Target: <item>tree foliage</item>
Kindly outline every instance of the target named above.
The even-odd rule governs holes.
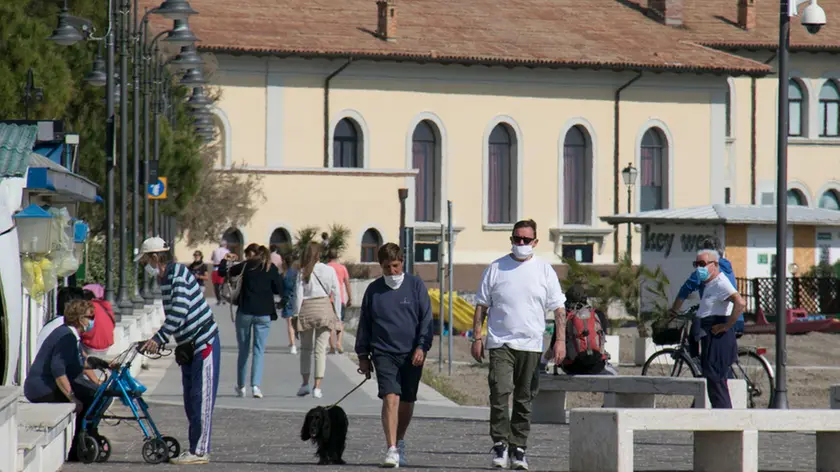
[[[72,46],[60,46],[47,39],[56,25],[61,2],[42,0],[0,0],[0,115],[1,119],[23,119],[25,111],[22,98],[28,70],[32,67],[36,86],[43,89],[43,101],[31,107],[29,119],[65,120],[65,131],[80,133],[79,172],[100,186],[99,194],[105,199],[105,148],[106,130],[105,89],[88,86],[83,79],[90,70],[98,48],[105,46],[102,41],[82,41]],[[180,86],[174,86],[174,120],[161,119],[159,175],[168,177],[168,198],[161,206],[162,213],[178,216],[180,231],[187,231],[192,243],[216,241],[224,228],[246,224],[260,203],[259,178],[212,171],[219,150],[213,146],[204,146],[193,130],[192,119],[184,102],[189,90]],[[72,15],[92,20],[95,37],[103,37],[107,28],[108,0],[71,0],[69,4]],[[94,235],[104,232],[104,204],[82,204],[79,215],[89,222]],[[132,173],[133,146],[129,140],[129,181]],[[210,70],[215,66],[215,58],[204,56]],[[115,194],[131,189],[120,189],[117,177]],[[117,154],[114,161],[119,167],[121,159]],[[213,98],[218,98],[218,91],[208,94]],[[133,79],[131,65],[127,81]],[[128,114],[133,118],[133,107]]]

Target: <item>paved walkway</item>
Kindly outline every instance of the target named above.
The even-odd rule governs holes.
[[[300,441],[299,434],[304,412],[316,404],[328,404],[353,387],[359,378],[352,361],[343,356],[330,356],[324,385],[325,397],[319,401],[294,396],[299,384],[297,357],[288,353],[284,324],[274,323],[267,354],[263,390],[267,397],[261,400],[234,397],[236,351],[232,325],[226,306],[216,310],[222,331],[223,352],[220,392],[214,419],[212,463],[206,466],[178,467],[165,464],[152,466],[144,463],[141,454],[142,436],[135,423],[104,426],[101,430],[112,442],[114,452],[107,464],[69,464],[61,470],[72,472],[112,472],[152,470],[186,471],[197,470],[233,472],[244,471],[297,471],[372,470],[381,458],[383,442],[374,385],[371,381],[341,404],[351,417],[345,458],[350,464],[340,467],[316,466],[312,446]],[[422,470],[479,470],[488,468],[490,444],[486,410],[456,406],[432,392],[424,389],[418,409],[419,417],[411,426],[408,439],[408,458],[412,468]],[[141,373],[140,380],[151,389],[145,398],[152,404],[151,412],[162,432],[186,442],[186,423],[180,398],[180,378],[177,367],[168,360],[150,361],[150,368]],[[690,434],[642,433],[635,435],[636,470],[657,471],[691,471],[692,442]],[[761,434],[760,441],[762,471],[814,470],[815,435],[811,434]],[[568,471],[568,426],[534,425],[528,457],[533,470]]]

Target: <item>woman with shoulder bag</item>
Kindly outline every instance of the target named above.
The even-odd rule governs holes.
[[[261,385],[265,347],[270,330],[270,322],[277,317],[274,301],[274,295],[283,295],[283,284],[276,266],[271,261],[267,247],[250,244],[245,253],[250,256],[246,261],[230,268],[224,267],[226,277],[242,277],[238,300],[232,300],[231,303],[238,305],[235,321],[238,349],[237,378],[235,392],[238,397],[245,397],[246,370],[252,338],[253,342],[251,370],[251,385],[254,398],[262,398]]]
[[[301,342],[300,370],[302,378],[302,384],[297,393],[298,396],[306,396],[311,392],[314,398],[322,398],[321,384],[324,376],[326,364],[326,354],[331,332],[340,322],[341,297],[338,280],[335,271],[327,265],[320,262],[321,254],[321,245],[315,241],[307,246],[301,259],[301,267],[297,277],[295,301],[297,317],[297,327]],[[314,388],[310,390],[309,381],[313,349],[315,366],[314,381]]]

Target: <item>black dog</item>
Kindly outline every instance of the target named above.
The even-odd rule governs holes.
[[[320,406],[310,410],[307,414],[301,432],[301,440],[310,441],[318,447],[315,455],[319,456],[319,464],[323,465],[330,464],[346,464],[342,457],[344,451],[349,423],[347,416],[342,408],[337,406],[327,407]]]

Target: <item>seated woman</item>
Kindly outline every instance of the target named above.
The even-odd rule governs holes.
[[[74,300],[64,308],[64,325],[57,328],[46,338],[29,370],[24,386],[24,395],[31,403],[59,403],[70,402],[76,404],[76,436],[82,431],[81,425],[84,414],[92,403],[96,392],[95,385],[83,380],[82,374],[86,366],[80,350],[80,335],[94,327],[94,306],[89,300]],[[76,437],[67,460],[73,461],[78,459],[76,455]],[[98,432],[91,431],[91,435],[98,436]]]

